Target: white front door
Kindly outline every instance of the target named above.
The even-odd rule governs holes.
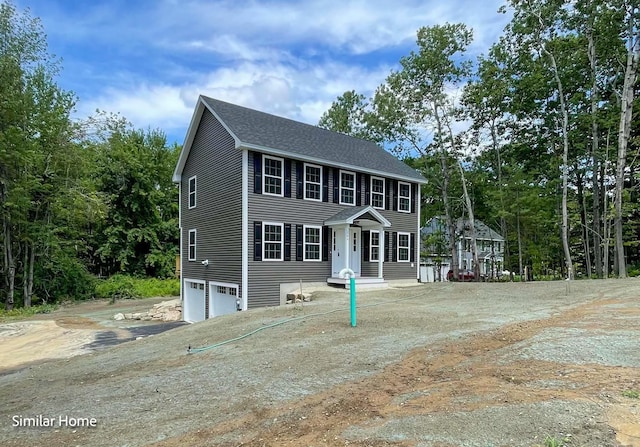
[[[362,258],[361,249],[361,228],[357,227],[351,227],[350,230],[350,235],[349,248],[350,252],[349,259],[349,268],[351,268],[357,276],[360,276],[361,270],[361,256]]]
[[[331,233],[332,241],[331,239],[332,257],[332,277],[339,277],[339,274],[342,269],[345,268],[344,260],[346,257],[344,252],[345,248],[345,239],[344,232],[343,228],[339,228],[331,227]]]

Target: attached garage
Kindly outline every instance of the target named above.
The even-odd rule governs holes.
[[[227,314],[238,312],[238,284],[223,283],[209,282],[209,318]]]
[[[184,291],[183,316],[184,321],[191,322],[205,321],[206,315],[205,281],[198,280],[185,279],[183,291]]]

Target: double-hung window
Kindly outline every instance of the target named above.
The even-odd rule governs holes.
[[[385,209],[385,179],[378,177],[371,177],[371,204],[374,208],[381,209]]]
[[[196,206],[196,195],[197,181],[196,176],[194,176],[189,178],[188,185],[188,207],[189,209],[197,207]]]
[[[347,205],[355,205],[355,177],[356,179],[355,173],[347,171],[340,171],[340,204]]]
[[[283,224],[279,223],[263,223],[263,260],[283,261],[283,246],[284,245]]]
[[[408,213],[411,212],[411,185],[408,183],[398,182],[398,209],[400,212],[404,212]]]
[[[397,236],[397,248],[398,252],[397,255],[398,262],[409,262],[410,258],[410,233],[405,233],[399,232]]]
[[[270,195],[283,196],[283,159],[266,155],[263,155],[263,193]]]
[[[370,261],[379,261],[380,257],[380,231],[370,231]]]
[[[304,188],[305,192],[305,199],[317,201],[321,201],[322,185],[322,167],[317,165],[305,164]]]
[[[317,226],[308,226],[304,225],[304,261],[321,261],[321,227]]]
[[[196,259],[196,237],[197,233],[196,229],[191,229],[193,230],[189,230],[188,247],[188,260],[191,261],[195,261]]]

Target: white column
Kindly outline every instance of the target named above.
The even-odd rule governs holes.
[[[384,251],[385,247],[384,243],[385,237],[384,228],[381,226],[379,229],[379,234],[378,265],[378,278],[383,279],[383,271]]]
[[[347,224],[344,228],[344,247],[343,245],[344,253],[344,267],[342,268],[349,268],[350,266],[350,228]]]

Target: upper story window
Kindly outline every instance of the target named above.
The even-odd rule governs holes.
[[[283,244],[284,246],[283,229],[284,225],[280,223],[263,223],[263,260],[268,260],[283,261]]]
[[[371,204],[374,208],[381,209],[385,209],[385,180],[379,177],[375,177],[371,176]]]
[[[197,231],[194,229],[190,230],[189,229],[188,248],[188,260],[191,261],[195,261],[196,259],[196,239]]]
[[[401,233],[399,232],[397,236],[397,247],[398,251],[397,256],[398,262],[409,262],[410,258],[410,233]]]
[[[189,209],[197,207],[196,206],[196,193],[197,183],[196,176],[194,176],[189,178],[188,187],[188,207]]]
[[[263,155],[263,193],[266,194],[279,196],[283,196],[283,159],[269,156],[267,155]]]
[[[322,228],[318,226],[304,226],[304,261],[321,261],[321,238]]]
[[[339,190],[340,198],[340,204],[355,205],[355,177],[356,179],[355,173],[347,171],[340,171],[340,186]]]
[[[317,201],[321,201],[322,185],[322,167],[317,165],[305,164],[304,183],[305,199]]]
[[[370,231],[370,261],[378,261],[380,258],[380,231]]]
[[[398,209],[400,212],[404,212],[408,213],[411,212],[411,185],[408,183],[398,182]]]

